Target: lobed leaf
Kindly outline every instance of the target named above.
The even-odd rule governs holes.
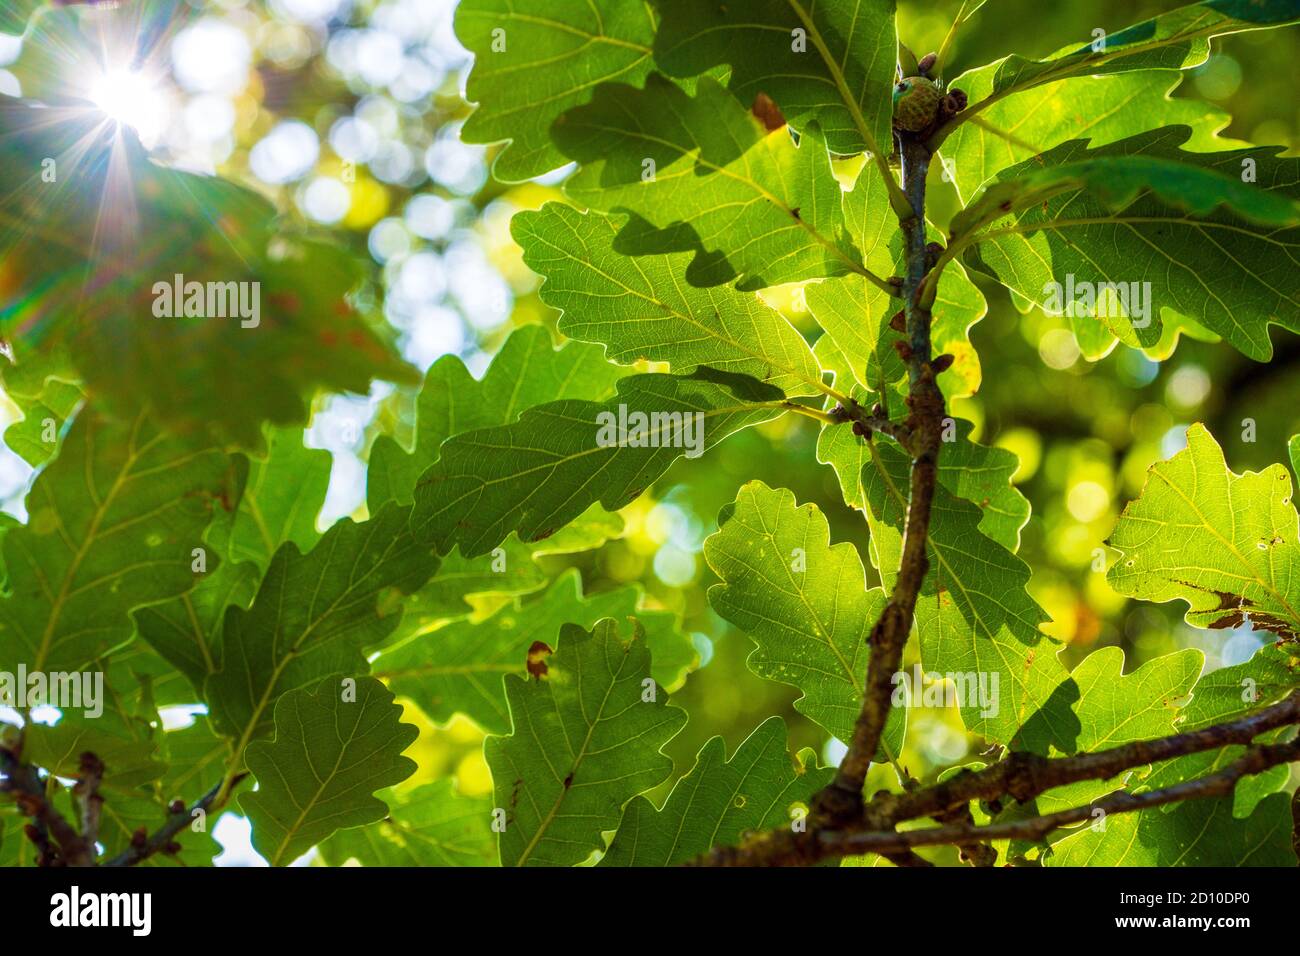
[[[627,256],[617,249],[617,236],[626,219],[581,212],[560,203],[549,203],[537,212],[521,212],[512,221],[512,233],[524,251],[524,261],[546,280],[539,293],[544,303],[562,311],[558,330],[573,339],[603,344],[608,358],[626,365],[641,360],[669,362],[675,373],[689,373],[704,366],[757,378],[794,397],[823,391],[821,372],[806,341],[781,314],[767,307],[755,296],[726,287],[698,288],[681,282],[691,257],[689,253]]]
[[[816,792],[830,782],[835,772],[829,768],[818,768],[810,751],[792,759],[788,752],[786,728],[783,719],[771,716],[756,728],[727,760],[725,743],[720,736],[709,739],[699,753],[694,768],[677,781],[661,808],[656,808],[645,796],[637,796],[627,805],[619,829],[601,861],[600,866],[676,866],[717,846],[736,846],[747,832],[790,825]]]
[[[496,863],[495,839],[490,827],[492,807],[487,796],[459,794],[452,779],[443,779],[401,794],[391,794],[388,815],[383,820],[361,827],[339,830],[319,845],[320,853],[335,866],[354,860],[364,866],[401,867],[424,866],[490,866]]]
[[[1168,127],[1090,151],[1077,140],[1004,172],[952,222],[956,241],[975,247],[966,252],[967,264],[998,279],[1019,295],[1056,313],[1104,314],[1111,332],[1151,347],[1160,337],[1160,314],[1189,318],[1220,336],[1247,355],[1260,361],[1271,355],[1268,327],[1271,322],[1300,332],[1300,302],[1289,279],[1294,270],[1300,234],[1300,160],[1276,158],[1274,148],[1191,154],[1178,148],[1190,135],[1186,127]],[[1098,292],[1094,303],[1069,291],[1076,282],[1092,290],[1105,283],[1117,284],[1115,294]],[[1257,182],[1242,182],[1243,163],[1253,164]]]
[[[601,832],[618,828],[623,807],[631,798],[667,779],[673,764],[660,750],[686,723],[686,713],[670,705],[649,676],[650,655],[638,630],[626,644],[619,637],[614,621],[599,622],[591,632],[570,624],[562,630],[557,651],[546,660],[546,674],[537,678],[506,677],[513,733],[486,739],[485,754],[494,779],[494,805],[506,809],[506,824],[498,839],[502,866],[575,865],[604,847]]]
[[[589,100],[593,89],[603,82],[640,82],[651,72],[655,22],[650,7],[642,0],[603,0],[599,3],[576,4],[568,0],[465,0],[456,7],[455,29],[458,40],[476,56],[466,84],[466,99],[479,104],[460,132],[465,142],[483,144],[508,142],[492,166],[495,177],[506,182],[516,182],[539,176],[565,164],[566,160],[549,138],[551,124],[562,113]]]
[[[345,518],[334,525],[311,551],[304,555],[291,543],[278,550],[250,608],[229,605],[224,611],[217,671],[209,676],[203,686],[214,724],[225,734],[236,738],[241,746],[270,732],[274,702],[289,691],[312,684],[331,673],[362,674],[369,670],[363,649],[384,639],[397,627],[401,606],[391,598],[417,590],[437,567],[437,559],[407,531],[409,509],[391,503],[368,521],[359,524]]]
[[[401,709],[380,682],[366,677],[356,679],[354,697],[350,700],[338,679],[322,680],[315,689],[299,688],[285,693],[275,704],[275,735],[273,740],[252,742],[246,750],[246,763],[258,782],[258,790],[240,796],[240,805],[253,824],[253,845],[272,866],[286,865],[340,829],[365,825],[385,818],[389,807],[373,795],[374,791],[399,783],[417,770],[415,762],[401,754],[419,735],[414,725],[400,723]]]
[[[446,724],[456,713],[464,714],[489,733],[506,734],[511,727],[503,678],[510,673],[525,677],[529,655],[538,642],[553,648],[564,625],[571,624],[590,629],[600,620],[636,618],[645,633],[645,643],[652,656],[651,676],[663,687],[674,690],[698,659],[690,640],[678,630],[676,616],[670,612],[639,610],[640,588],[627,586],[583,597],[578,571],[572,570],[561,575],[543,594],[533,600],[516,599],[482,620],[461,620],[385,648],[373,662],[374,673],[399,695],[412,699],[435,723]]]
[[[486,553],[515,530],[525,542],[547,538],[597,502],[611,512],[633,501],[680,456],[705,452],[733,432],[778,416],[783,393],[749,378],[700,368],[691,377],[656,374],[633,375],[619,381],[617,397],[603,403],[570,400],[533,406],[511,425],[463,433],[444,443],[439,460],[420,477],[411,525],[422,541],[431,541],[442,554],[457,544],[465,557]],[[638,413],[649,416],[644,430],[630,418]]]
[[[693,97],[663,77],[652,74],[643,90],[620,84],[598,87],[591,103],[561,116],[553,132],[558,146],[581,167],[566,184],[566,192],[578,202],[601,211],[629,211],[639,218],[621,232],[615,250],[625,255],[689,251],[696,253],[685,277],[691,285],[708,286],[736,281],[743,291],[782,283],[862,271],[844,235],[840,188],[832,173],[824,139],[815,124],[805,129],[797,147],[784,127],[771,132],[713,78],[702,78]]]
[[[1187,431],[1187,447],[1169,460],[1153,465],[1140,497],[1127,505],[1107,543],[1122,553],[1107,574],[1110,585],[1123,595],[1159,603],[1180,599],[1187,602],[1186,622],[1201,628],[1230,629],[1246,624],[1292,641],[1300,631],[1300,521],[1292,501],[1291,476],[1282,465],[1238,475],[1228,469],[1221,449],[1203,425],[1194,423]]]
[[[759,676],[795,686],[804,693],[794,706],[840,740],[849,740],[859,714],[869,659],[869,637],[887,598],[879,588],[867,588],[862,563],[851,544],[830,545],[827,519],[811,503],[798,508],[792,492],[751,481],[740,488],[736,500],[719,515],[719,531],[705,540],[705,559],[723,582],[709,589],[709,602],[717,613],[749,636],[757,644],[746,663]],[[895,708],[882,736],[881,749],[887,760],[900,755],[906,726],[905,711]]]
[[[1209,58],[1211,38],[1239,32],[1276,27],[1300,21],[1300,3],[1295,0],[1205,0],[1175,9],[1116,32],[1095,36],[1085,44],[1067,47],[1045,59],[1033,60],[1013,54],[981,70],[993,70],[990,89],[974,107],[975,112],[1006,97],[1064,79],[1150,69],[1180,70],[1200,65]]]
[[[236,495],[234,474],[229,457],[203,440],[175,437],[161,432],[144,413],[127,422],[114,422],[91,409],[76,418],[59,454],[37,477],[27,500],[28,523],[8,530],[1,539],[9,593],[0,603],[0,658],[12,664],[25,663],[29,671],[74,671],[131,637],[130,611],[181,595],[196,586],[192,551],[200,546],[218,503],[228,509]]]
[[[887,148],[892,141],[890,91],[895,80],[896,42],[893,0],[846,0],[837,4],[804,0],[752,0],[739,4],[694,2],[690,0],[653,0],[663,20],[654,39],[655,63],[671,77],[692,77],[724,64],[730,67],[729,90],[747,104],[763,93],[775,101],[789,122],[801,131],[813,122],[820,125],[833,152],[851,154]]]

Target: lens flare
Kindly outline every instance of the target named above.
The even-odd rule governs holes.
[[[167,101],[155,80],[143,72],[122,68],[106,70],[90,85],[89,96],[96,107],[114,122],[133,128],[146,145],[152,145],[161,133],[165,123],[168,109]]]

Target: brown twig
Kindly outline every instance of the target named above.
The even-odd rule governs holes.
[[[86,752],[80,756],[78,780],[72,791],[79,804],[81,812],[81,838],[88,844],[93,846],[98,838],[100,820],[104,799],[98,792],[105,770],[104,764],[94,753]]]
[[[13,793],[20,812],[34,821],[25,831],[38,850],[38,864],[44,866],[93,866],[95,862],[94,843],[86,841],[73,825],[68,822],[49,800],[46,780],[42,779],[37,768],[21,762],[21,736],[16,750],[0,746],[0,771],[5,777],[0,783],[0,791]]]
[[[195,812],[201,811],[205,814],[209,811],[222,790],[222,783],[218,783],[190,807],[186,807],[184,803],[177,801],[170,806],[167,821],[151,835],[144,837],[142,827],[140,839],[132,841],[129,847],[101,865],[108,867],[124,867],[134,865],[158,853],[176,853],[181,849],[174,838],[194,819]],[[236,776],[233,787],[246,777],[248,773],[242,773]]]
[[[739,846],[715,848],[695,862],[703,866],[810,865],[828,857],[871,851],[887,855],[910,851],[913,846],[948,844],[967,846],[1004,837],[1004,829],[976,828],[965,822],[942,827],[896,833],[893,829],[898,823],[919,818],[951,819],[974,800],[997,801],[1010,797],[1023,805],[1050,789],[1087,780],[1108,780],[1137,767],[1233,745],[1246,745],[1262,733],[1300,723],[1300,691],[1283,700],[1237,720],[1161,738],[1134,742],[1102,751],[1052,759],[1020,751],[981,771],[964,771],[941,783],[900,793],[878,793],[855,824],[815,827],[801,834],[778,829],[753,836]],[[1257,747],[1217,775],[1158,792],[1172,795],[1162,802],[1227,793],[1238,778],[1280,763],[1300,759],[1300,741],[1283,745]],[[1127,812],[1151,806],[1151,795],[1122,794],[1106,801],[1062,813],[1084,813],[1067,820],[1059,814],[992,826],[1027,828],[1005,833],[1011,836],[1032,835],[1035,827],[1045,827],[1044,833],[1070,822],[1087,819],[1096,808],[1108,812]],[[1226,786],[1221,776],[1236,773]]]
[[[906,242],[907,271],[903,283],[907,337],[905,353],[909,368],[909,393],[906,400],[911,412],[906,424],[906,447],[912,456],[910,497],[899,570],[889,599],[870,636],[871,653],[862,706],[844,757],[831,784],[814,796],[812,807],[815,824],[842,828],[862,820],[862,789],[892,706],[893,676],[898,670],[911,627],[916,601],[929,567],[927,544],[945,404],[931,364],[931,312],[918,303],[917,292],[928,270],[925,216],[925,180],[931,154],[923,143],[907,134],[900,134],[899,151],[902,158],[903,189],[916,215],[901,222]]]
[[[828,856],[873,852],[880,853],[933,845],[975,846],[987,841],[1013,839],[1037,841],[1061,827],[1091,819],[1100,811],[1106,815],[1133,812],[1179,801],[1224,796],[1232,792],[1239,779],[1284,763],[1300,760],[1300,739],[1285,744],[1253,746],[1240,758],[1217,773],[1157,790],[1138,793],[1120,791],[1093,803],[1028,819],[978,826],[963,823],[903,832],[826,833],[818,839]]]
[[[830,421],[837,423],[853,423],[855,434],[868,439],[874,433],[881,433],[890,437],[906,450],[910,448],[912,433],[910,427],[906,423],[892,421],[883,406],[879,405],[869,411],[855,401],[850,400],[848,404],[839,404],[829,412]]]

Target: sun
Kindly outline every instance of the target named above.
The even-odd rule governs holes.
[[[165,126],[168,112],[168,102],[158,81],[145,72],[126,68],[107,69],[92,81],[89,87],[89,98],[99,110],[116,123],[133,128],[147,146],[156,141]]]

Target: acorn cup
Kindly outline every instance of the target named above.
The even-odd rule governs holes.
[[[943,93],[934,82],[923,76],[912,76],[904,79],[895,85],[893,96],[894,115],[892,124],[898,129],[913,132],[918,132],[930,126],[936,118]]]

